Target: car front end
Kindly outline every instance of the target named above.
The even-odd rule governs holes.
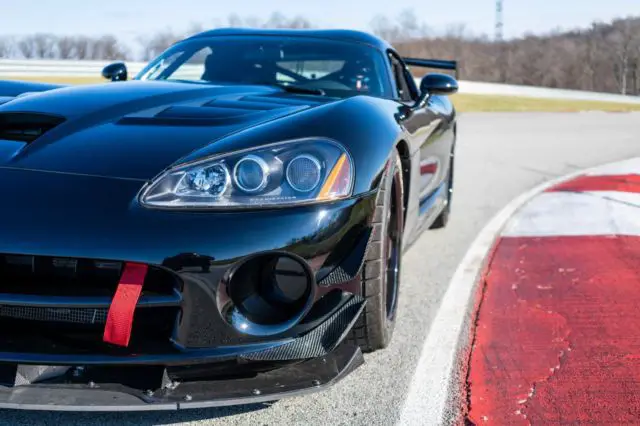
[[[173,409],[266,401],[305,391],[319,389],[338,380],[362,362],[360,351],[346,337],[364,307],[358,278],[372,230],[370,221],[375,207],[375,193],[332,202],[281,209],[210,212],[147,208],[139,202],[140,181],[6,168],[0,169],[1,190],[7,202],[0,206],[2,237],[0,241],[0,282],[4,283],[0,301],[0,315],[3,365],[0,378],[0,406],[9,408],[90,410],[109,409]],[[128,341],[123,344],[104,339],[114,302],[127,271],[137,267],[145,269]],[[37,196],[23,189],[38,188]]]
[[[380,189],[398,133],[397,106],[382,98],[390,91],[382,52],[366,43],[308,37],[198,37],[175,45],[147,67],[138,81],[80,87],[24,89],[23,85],[3,84],[8,96],[0,106],[0,350],[0,408],[59,410],[150,410],[192,408],[269,401],[329,387],[364,362],[354,327],[362,327],[366,300],[363,282],[380,282],[389,250],[382,250],[384,206],[379,202]],[[302,58],[315,68],[319,57],[328,63],[316,70],[297,66]]]

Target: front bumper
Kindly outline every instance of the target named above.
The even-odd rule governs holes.
[[[231,213],[194,213],[142,209],[135,201],[141,182],[0,168],[0,192],[14,202],[0,205],[0,273],[7,255],[33,257],[33,272],[41,272],[42,263],[51,270],[51,262],[66,265],[66,274],[74,274],[96,261],[145,263],[177,283],[169,294],[143,295],[136,310],[131,348],[115,348],[101,342],[101,323],[83,324],[84,341],[75,340],[75,328],[59,340],[55,324],[42,333],[37,326],[13,335],[7,329],[22,327],[23,314],[46,314],[55,320],[69,312],[83,318],[104,318],[111,298],[68,295],[62,298],[39,294],[7,294],[0,275],[0,323],[6,311],[11,313],[11,327],[0,325],[0,407],[57,410],[146,410],[212,406],[271,400],[305,391],[322,389],[350,372],[362,362],[360,351],[344,340],[364,308],[358,276],[372,232],[371,223],[375,209],[375,193],[331,204],[290,209]],[[304,261],[313,275],[315,290],[312,308],[299,323],[279,333],[267,336],[247,335],[229,325],[219,311],[216,300],[226,272],[257,253],[289,253]],[[21,189],[15,182],[40,190],[37,198]],[[90,287],[91,280],[73,279]],[[152,330],[154,338],[144,340]],[[128,385],[129,374],[136,380]],[[43,379],[51,371],[59,372]]]

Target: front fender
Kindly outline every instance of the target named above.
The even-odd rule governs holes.
[[[265,123],[242,131],[215,142],[181,159],[178,163],[195,160],[204,157],[256,147],[287,140],[311,138],[328,138],[340,143],[349,151],[354,162],[355,175],[354,196],[365,194],[378,188],[386,164],[397,144],[404,136],[404,131],[397,121],[398,105],[392,101],[364,96],[359,96],[330,103]]]
[[[40,92],[52,90],[59,88],[67,87],[63,85],[60,85],[36,82],[0,80],[0,98],[12,98],[30,92]]]

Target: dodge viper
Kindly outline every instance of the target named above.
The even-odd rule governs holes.
[[[75,87],[16,81],[0,82],[0,296],[0,407],[60,410],[127,410],[178,409],[271,401],[329,387],[364,363],[363,354],[389,345],[397,316],[403,251],[426,229],[445,227],[451,211],[457,115],[448,96],[458,90],[455,61],[403,58],[386,42],[365,33],[341,30],[270,30],[218,29],[177,42],[130,80],[125,63],[108,64],[102,74],[112,82]],[[427,73],[417,85],[410,67],[451,70],[447,73]]]

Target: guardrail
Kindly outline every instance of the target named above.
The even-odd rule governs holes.
[[[0,64],[0,79],[17,79],[24,78],[37,79],[49,77],[100,77],[101,70],[109,61],[44,60],[19,60],[1,59]],[[460,93],[472,94],[516,96],[550,99],[567,99],[640,104],[640,97],[619,95],[613,94],[523,86],[489,83],[468,81],[462,80],[460,84]],[[140,62],[128,62],[127,66],[132,76],[136,74],[147,64]]]
[[[492,95],[513,96],[528,97],[544,99],[554,99],[577,100],[640,104],[640,97],[636,96],[627,96],[616,94],[571,90],[526,86],[466,81],[460,81],[460,93]]]

